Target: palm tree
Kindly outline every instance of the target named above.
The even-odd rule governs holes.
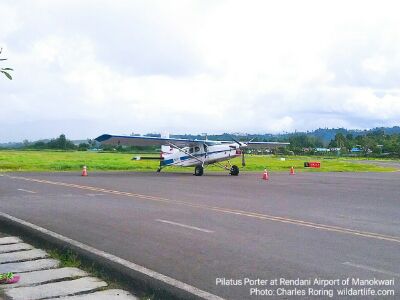
[[[12,76],[10,75],[9,71],[13,71],[13,69],[11,68],[5,67],[7,68],[0,68],[0,73],[3,73],[8,79],[12,80]],[[2,58],[0,58],[0,61],[4,61],[8,59]],[[0,55],[2,51],[2,48],[0,48]]]

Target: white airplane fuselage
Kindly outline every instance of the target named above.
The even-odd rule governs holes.
[[[241,151],[236,143],[231,144],[205,145],[201,145],[190,147],[185,147],[181,149],[175,149],[169,146],[162,146],[162,150],[161,155],[163,159],[161,162],[161,167],[168,166],[181,166],[185,167],[201,165],[206,165],[231,159],[241,155]]]

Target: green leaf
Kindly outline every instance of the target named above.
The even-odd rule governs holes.
[[[12,68],[2,68],[2,70],[10,71],[14,71],[13,70]]]
[[[0,59],[0,61],[4,61],[8,59]]]
[[[12,76],[7,72],[3,71],[0,71],[0,72],[5,74],[6,75],[8,79],[12,80]]]

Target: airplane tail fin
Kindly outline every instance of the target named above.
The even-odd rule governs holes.
[[[164,155],[167,155],[172,153],[173,152],[173,148],[172,148],[168,145],[163,145],[162,144],[161,149],[160,157],[164,157]],[[161,138],[168,138],[170,137],[169,133],[165,132],[164,132],[162,133],[161,134]]]
[[[167,155],[172,153],[173,151],[173,149],[168,145],[162,145],[161,147],[161,151],[160,156],[163,157],[166,153]]]
[[[161,138],[168,138],[166,139],[170,138],[170,137],[169,133],[165,132],[164,132],[162,133],[161,134]]]

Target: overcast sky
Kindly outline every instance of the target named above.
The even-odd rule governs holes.
[[[28,140],[55,137],[64,132],[70,139],[93,138],[103,133],[121,134],[155,132],[186,133],[217,133],[228,132],[273,133],[329,127],[365,128],[400,125],[400,4],[396,1],[235,1],[202,0],[196,1],[143,1],[125,0],[111,1],[38,0],[34,1],[0,0],[0,45],[3,49],[2,57],[9,58],[1,67],[14,67],[12,82],[0,76],[0,142]]]

